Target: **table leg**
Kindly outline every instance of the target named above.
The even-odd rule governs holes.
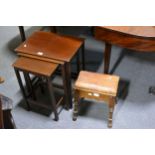
[[[107,43],[105,43],[105,47],[104,58],[104,73],[108,74],[109,70],[110,61],[111,51],[111,44]]]
[[[82,70],[85,70],[86,69],[85,66],[86,68],[85,63],[85,49],[84,42],[81,48],[82,58]]]
[[[68,105],[69,107],[67,108],[71,109],[72,107],[72,91],[71,78],[71,64],[68,62],[65,63],[66,73],[66,77],[67,81],[66,79],[67,85],[67,91]]]
[[[62,65],[62,75],[63,79],[64,93],[65,103],[65,107],[68,111],[71,107],[72,109],[72,95],[71,80],[71,71],[70,67],[71,67],[69,63],[66,63]]]
[[[32,94],[33,101],[34,100],[36,100],[36,97],[35,92],[33,88],[33,86],[29,73],[25,73],[26,77],[26,84],[28,88],[28,93],[29,91],[31,95]]]
[[[67,110],[69,106],[68,105],[68,101],[69,103],[68,99],[67,88],[67,83],[66,70],[65,64],[63,64],[62,66],[61,64],[61,69],[63,81],[64,97],[65,107]]]
[[[25,35],[24,26],[19,26],[19,29],[21,37],[22,42],[24,42],[26,39]]]
[[[80,57],[80,53],[78,52],[76,56],[77,66],[77,73],[78,75],[81,69]]]
[[[20,74],[18,70],[19,69],[14,68],[17,78],[18,82],[20,87],[25,101],[27,105],[28,110],[30,110],[30,106],[28,102],[26,97],[26,93],[23,85],[22,80],[20,76]]]
[[[55,117],[55,121],[58,121],[59,117],[58,116],[56,105],[55,95],[54,94],[53,90],[54,90],[49,76],[47,79],[47,81],[48,87],[50,99],[50,101],[52,105],[54,112]]]

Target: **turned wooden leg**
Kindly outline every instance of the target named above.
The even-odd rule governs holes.
[[[109,111],[108,124],[108,128],[112,128],[112,120],[113,114],[115,103],[115,98],[113,96],[110,100],[109,105]]]
[[[76,121],[78,116],[78,112],[79,108],[78,110],[79,104],[79,93],[76,89],[74,93],[74,99],[73,112],[73,121]]]
[[[111,44],[107,43],[105,45],[104,60],[104,73],[108,74],[109,70],[110,59],[111,53]]]

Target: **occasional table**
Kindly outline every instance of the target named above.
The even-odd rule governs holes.
[[[97,39],[105,42],[104,64],[104,73],[108,73],[109,71],[110,59],[111,51],[111,47],[112,45],[116,45],[121,47],[137,51],[138,52],[155,52],[155,27],[153,26],[98,26],[100,27],[95,27],[95,32],[94,32],[96,40]]]

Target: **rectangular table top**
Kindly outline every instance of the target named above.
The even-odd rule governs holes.
[[[15,50],[15,51],[20,53],[33,55],[39,57],[47,58],[49,59],[53,59],[61,61],[70,62],[73,57],[82,45],[83,43],[83,39],[78,38],[69,36],[57,35],[59,34],[52,33],[50,32],[36,31],[24,42],[18,47]]]

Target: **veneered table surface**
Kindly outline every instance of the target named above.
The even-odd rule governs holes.
[[[46,76],[50,77],[54,71],[55,71],[58,66],[58,64],[56,64],[52,63],[39,60],[29,58],[21,57],[20,58],[19,57],[13,65],[15,67],[22,70],[27,71],[32,73]]]
[[[126,34],[132,35],[140,37],[149,38],[155,38],[155,26],[100,26],[100,27],[115,31],[120,32]]]
[[[37,31],[36,31],[24,42],[18,47],[15,50],[16,52],[33,55],[46,58],[58,60],[68,62],[70,61],[79,49],[83,43],[83,39],[81,39],[73,37],[58,35],[54,33],[49,32]]]

